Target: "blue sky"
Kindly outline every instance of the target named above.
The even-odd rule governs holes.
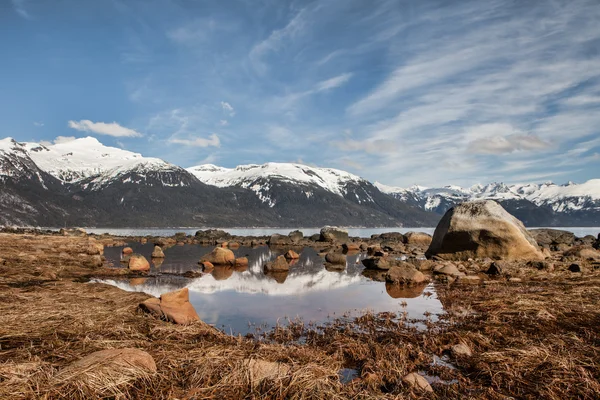
[[[0,0],[0,136],[25,141],[53,141],[58,137],[95,136],[105,144],[161,158],[185,167],[209,162],[228,167],[246,163],[293,162],[344,169],[374,181],[401,186],[503,182],[582,181],[600,177],[600,5],[597,0],[467,1],[334,0],[322,1],[254,0],[185,1],[131,0],[82,1],[78,0]]]

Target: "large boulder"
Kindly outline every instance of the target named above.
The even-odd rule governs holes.
[[[319,241],[324,242],[348,242],[349,235],[347,231],[339,228],[333,227],[325,227],[321,229]]]
[[[278,234],[272,234],[267,241],[268,246],[283,246],[290,245],[292,242],[291,237]]]
[[[494,201],[490,200],[483,200],[462,203],[448,210],[436,227],[432,242],[425,255],[429,258],[434,256],[449,260],[467,260],[471,258],[515,260],[525,259],[540,260],[544,258],[536,242],[525,228],[521,221],[510,214]]]
[[[200,262],[208,261],[214,265],[233,265],[235,262],[235,256],[232,250],[220,247],[215,247],[212,252],[205,255],[201,257]]]
[[[277,272],[288,271],[289,269],[289,265],[286,259],[283,255],[279,255],[274,261],[267,262],[264,267],[264,271],[267,272]]]
[[[404,236],[404,243],[414,246],[419,247],[427,247],[431,244],[432,240],[431,235],[421,232],[407,232]]]
[[[194,308],[189,301],[189,292],[187,287],[179,290],[163,294],[158,298],[151,298],[146,300],[139,305],[141,309],[154,315],[162,319],[179,324],[189,324],[200,320]]]
[[[156,373],[157,369],[154,359],[151,355],[141,350],[133,348],[123,348],[119,349],[109,349],[94,352],[70,364],[60,371],[54,378],[63,385],[68,384],[76,386],[83,397],[89,396],[107,398],[114,398],[121,388],[131,384],[138,379],[142,379]]]
[[[395,266],[389,269],[385,277],[386,278],[386,282],[394,284],[409,285],[409,286],[421,284],[427,282],[428,280],[424,274],[416,269],[414,266],[405,262],[400,262],[399,265]]]
[[[128,266],[129,270],[134,271],[146,271],[150,270],[150,265],[148,261],[143,255],[137,254],[133,254],[129,257]]]
[[[528,231],[533,238],[540,246],[549,248],[550,246],[565,245],[570,246],[574,244],[575,238],[574,233],[568,231],[552,229],[533,229]]]

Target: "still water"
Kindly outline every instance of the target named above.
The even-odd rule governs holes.
[[[211,272],[196,278],[186,278],[180,275],[187,271],[198,271],[197,261],[214,247],[192,245],[170,247],[165,250],[165,260],[160,264],[153,265],[148,277],[117,280],[97,280],[130,291],[141,291],[157,296],[163,293],[185,287],[189,288],[191,302],[202,320],[228,333],[254,333],[261,329],[270,329],[278,324],[286,325],[288,320],[301,320],[305,323],[323,323],[333,318],[358,316],[366,311],[404,313],[411,319],[425,319],[425,313],[434,321],[443,310],[433,286],[405,289],[370,279],[362,274],[364,269],[360,262],[364,254],[348,255],[346,268],[342,271],[326,270],[322,257],[312,248],[296,249],[301,258],[291,266],[288,273],[267,276],[263,271],[264,264],[284,253],[287,249],[275,249],[264,246],[254,248],[242,247],[233,251],[237,257],[247,256],[250,264],[246,270],[237,270],[232,267],[217,267]],[[105,257],[118,268],[122,247],[105,248]],[[134,251],[149,258],[154,245],[149,244],[129,243]]]
[[[100,234],[105,233],[120,236],[171,236],[178,232],[184,232],[189,235],[193,235],[200,229],[204,230],[209,228],[85,228],[88,233]],[[297,229],[303,232],[306,237],[320,232],[320,228],[222,228],[226,231],[233,235],[240,236],[269,236],[276,233],[282,234],[286,234]],[[410,231],[423,232],[433,235],[435,228],[431,227],[415,227],[411,228],[403,227],[390,227],[386,228],[347,228],[349,235],[353,237],[367,238],[374,234],[379,234],[387,232],[396,232],[405,233]],[[553,228],[572,232],[578,237],[589,235],[597,236],[600,232],[600,227],[561,227],[557,228]],[[536,229],[532,227],[527,229]]]

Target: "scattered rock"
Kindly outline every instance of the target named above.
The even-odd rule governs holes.
[[[448,210],[437,225],[432,242],[426,253],[428,258],[435,256],[449,260],[461,260],[489,258],[494,259],[516,260],[525,259],[542,260],[543,256],[534,240],[520,221],[510,214],[494,201],[490,200],[481,200],[462,203]]]
[[[391,267],[385,276],[387,283],[406,285],[414,285],[423,283],[429,281],[424,274],[408,263],[402,262],[400,265]]]
[[[290,245],[292,242],[289,236],[286,236],[278,234],[274,234],[270,236],[271,237],[267,240],[267,244],[270,246],[283,246]]]
[[[455,281],[455,283],[460,284],[480,284],[481,282],[481,278],[475,275],[465,275],[463,276],[458,276]]]
[[[569,265],[568,270],[571,272],[582,272],[581,267],[579,264],[574,263]]]
[[[432,236],[428,234],[420,232],[407,232],[404,236],[404,243],[410,245],[420,247],[427,247],[431,244],[432,240]]]
[[[451,347],[451,352],[454,357],[468,357],[472,356],[472,352],[470,348],[466,345],[462,343],[460,343],[455,345]]]
[[[292,243],[296,244],[303,240],[304,236],[302,232],[298,230],[297,230],[290,232],[288,235],[289,238]]]
[[[60,383],[72,383],[86,388],[100,397],[114,397],[113,390],[116,388],[157,372],[156,364],[151,355],[141,350],[133,348],[124,348],[120,349],[110,349],[98,351],[90,354],[64,368],[55,376]]]
[[[228,243],[228,247],[231,249],[238,249],[240,246],[241,245],[237,242],[233,241]]]
[[[133,249],[130,247],[124,247],[122,251],[122,255],[129,255],[133,254]]]
[[[560,244],[570,246],[572,246],[575,240],[575,235],[571,232],[562,230],[550,229],[533,229],[528,231],[533,238],[541,246],[550,248],[552,246],[556,246]]]
[[[129,256],[128,268],[133,271],[147,271],[151,268],[150,267],[148,260],[143,256],[139,254],[133,254]]]
[[[214,269],[214,265],[211,262],[207,261],[200,261],[199,264],[202,269],[203,272],[209,272],[213,270]]]
[[[412,388],[427,392],[433,392],[432,388],[425,378],[417,373],[410,373],[402,378],[402,382]]]
[[[289,260],[295,260],[300,258],[299,254],[295,252],[296,251],[290,249],[285,253],[284,257]]]
[[[496,275],[494,276],[501,275],[505,273],[506,273],[506,267],[505,269],[506,264],[500,261],[496,261],[491,263],[487,271],[486,270],[486,274],[491,275]]]
[[[415,298],[420,296],[423,292],[427,286],[426,284],[416,285],[412,286],[397,284],[386,282],[385,287],[387,292],[389,296],[395,299],[402,298]]]
[[[212,252],[202,257],[201,257],[200,261],[207,261],[215,265],[233,265],[235,261],[235,257],[234,253],[230,250],[225,248],[219,247],[215,247]]]
[[[553,265],[545,261],[529,261],[527,264],[528,267],[533,268],[540,270],[545,270],[550,271],[554,270],[554,269]]]
[[[320,234],[319,241],[324,242],[347,242],[349,237],[347,231],[340,228],[332,227],[325,227],[321,229]]]
[[[189,292],[187,288],[184,288],[179,290],[163,294],[158,298],[150,298],[140,304],[140,308],[162,319],[179,324],[188,324],[200,320],[194,308],[189,301]]]
[[[98,255],[93,255],[95,256],[91,256],[86,260],[85,265],[88,267],[93,268],[97,268],[102,267],[103,263],[103,261],[102,256]]]
[[[350,251],[360,251],[360,245],[356,243],[344,243],[342,246],[343,250],[347,252]]]
[[[288,275],[288,271],[276,271],[274,272],[265,272],[265,276],[274,279],[277,283],[282,284],[286,281]]]
[[[267,262],[264,267],[264,271],[267,272],[275,272],[288,271],[289,269],[289,265],[286,259],[283,255],[279,255],[274,261]]]
[[[343,254],[330,252],[326,254],[325,258],[326,262],[330,263],[331,264],[343,265],[345,266],[347,261],[346,259],[346,255]]]
[[[459,270],[457,266],[451,263],[446,263],[448,264],[439,264],[433,267],[433,273],[437,275],[444,275],[456,277],[464,275],[464,273]]]
[[[385,257],[369,257],[371,258],[366,258],[362,260],[362,264],[368,269],[383,270],[388,270],[394,265]]]
[[[600,251],[595,249],[591,246],[587,245],[583,245],[579,246],[576,246],[564,252],[563,255],[568,258],[576,258],[584,260],[600,260]]]
[[[243,268],[247,268],[249,264],[248,258],[246,257],[240,257],[235,259],[234,266],[236,269]]]
[[[195,237],[198,239],[208,239],[212,240],[223,239],[227,239],[232,238],[230,234],[222,230],[214,229],[209,229],[207,230],[203,230],[205,231],[200,230],[195,233]]]
[[[165,258],[164,252],[160,246],[155,246],[153,251],[151,255],[152,258]]]

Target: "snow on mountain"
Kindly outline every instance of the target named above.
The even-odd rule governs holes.
[[[449,205],[446,209],[457,203],[470,200],[489,199],[500,201],[513,200],[527,200],[539,206],[549,206],[556,212],[565,212],[586,209],[600,209],[600,179],[593,179],[581,184],[570,183],[563,185],[557,185],[553,183],[533,184],[521,184],[507,185],[503,183],[493,183],[486,185],[475,185],[468,189],[452,185],[441,188],[427,188],[415,186],[408,188],[398,188],[376,183],[379,190],[400,199],[412,199],[421,205],[426,211],[435,211],[444,200]]]
[[[64,182],[71,183],[95,176],[99,179],[113,179],[130,171],[136,171],[140,173],[159,170],[170,171],[180,168],[157,158],[144,157],[140,154],[117,148],[105,146],[93,137],[86,137],[50,145],[45,145],[34,143],[24,143],[24,148],[26,148],[32,160],[42,169]]]
[[[0,181],[4,181],[7,179],[36,179],[45,189],[46,186],[40,170],[35,164],[28,154],[27,147],[22,143],[17,142],[11,137],[0,140]]]
[[[318,186],[328,191],[343,196],[346,192],[346,185],[353,182],[357,183],[366,182],[362,178],[344,171],[328,168],[317,168],[299,164],[287,163],[268,163],[261,165],[241,165],[231,169],[220,167],[210,164],[196,166],[186,169],[191,173],[195,175],[199,180],[207,184],[220,187],[236,186],[253,189],[257,180],[264,179],[276,179],[287,182]],[[307,193],[307,197],[311,195]]]

